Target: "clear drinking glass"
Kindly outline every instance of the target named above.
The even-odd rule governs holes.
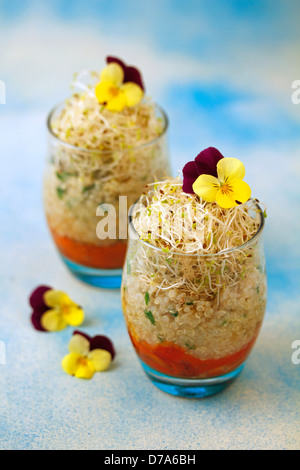
[[[170,172],[168,143],[167,139],[168,119],[165,113],[160,107],[156,106],[157,116],[163,124],[163,132],[155,139],[145,144],[128,149],[112,151],[99,151],[76,147],[59,139],[52,130],[52,124],[65,105],[60,105],[50,113],[47,124],[49,141],[47,164],[44,179],[44,204],[47,222],[55,244],[64,262],[74,275],[86,282],[99,287],[114,288],[120,287],[122,270],[127,248],[127,230],[124,234],[124,218],[126,230],[128,213],[127,209],[138,199],[148,183],[152,183],[157,178],[161,178]],[[115,212],[116,228],[116,235],[112,238],[100,239],[96,232],[100,218],[95,214],[100,205],[108,210],[112,208]],[[127,207],[119,206],[119,196],[127,196]]]
[[[261,211],[260,226],[256,234],[245,244],[218,254],[208,255],[189,255],[166,252],[138,238],[130,217],[130,239],[125,266],[123,271],[122,294],[123,311],[131,340],[145,372],[152,382],[160,389],[171,394],[186,397],[204,397],[219,392],[229,385],[240,373],[255,343],[263,321],[266,306],[267,282],[262,238],[264,219]]]

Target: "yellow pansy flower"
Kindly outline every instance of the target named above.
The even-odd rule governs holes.
[[[113,356],[108,350],[97,348],[99,349],[91,349],[92,344],[88,336],[79,333],[74,334],[69,343],[69,349],[70,353],[62,360],[62,367],[64,371],[70,375],[83,379],[91,379],[95,373],[104,371],[108,368],[112,361]]]
[[[144,93],[142,88],[136,83],[130,81],[124,82],[124,71],[121,65],[116,62],[110,62],[102,71],[100,77],[100,82],[96,85],[95,92],[98,102],[106,107],[105,108],[111,111],[118,112],[122,111],[126,107],[132,107],[139,103],[143,97]]]
[[[221,158],[217,163],[216,169],[217,171],[217,177],[209,174],[202,174],[197,178],[192,187],[194,192],[204,200],[208,202],[216,202],[221,207],[226,209],[236,206],[245,202],[251,197],[251,190],[248,184],[243,181],[245,174],[245,168],[242,162],[235,158]]]
[[[67,325],[76,326],[80,325],[84,319],[84,313],[83,309],[70,299],[66,293],[45,285],[40,285],[30,294],[29,302],[33,310],[32,312],[31,319],[34,328],[40,331],[59,331],[65,328]]]

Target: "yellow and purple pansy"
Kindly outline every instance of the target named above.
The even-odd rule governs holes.
[[[106,57],[107,66],[102,71],[100,75],[100,82],[96,85],[95,92],[98,102],[107,109],[113,112],[121,112],[124,108],[134,106],[140,102],[144,95],[145,88],[141,74],[138,69],[132,66],[128,66],[120,59],[113,57]]]
[[[183,191],[190,194],[196,194],[207,202],[215,202],[222,208],[227,209],[244,203],[249,200],[251,194],[251,190],[248,184],[243,181],[245,174],[245,168],[242,162],[235,158],[224,158],[222,154],[214,147],[210,147],[200,152],[194,161],[186,163],[183,169]]]
[[[68,326],[78,326],[84,321],[84,312],[82,308],[70,299],[66,293],[62,291],[56,290],[48,286],[42,285],[34,290],[31,295],[29,301],[33,311],[31,317],[31,321],[35,329],[39,331],[58,331],[62,330]]]
[[[83,379],[91,379],[96,372],[102,372],[107,370],[115,356],[115,350],[113,344],[109,338],[103,335],[99,335],[92,337],[80,331],[75,331],[69,343],[69,354],[65,356],[62,362],[62,369],[68,374]]]

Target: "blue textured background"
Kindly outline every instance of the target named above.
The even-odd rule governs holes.
[[[0,105],[1,204],[0,256],[0,340],[6,344],[6,365],[0,365],[0,449],[195,449],[264,448],[289,449],[300,448],[300,367],[291,363],[291,342],[300,338],[299,268],[300,194],[300,106],[291,103],[292,81],[300,79],[299,26],[300,5],[295,1],[273,0],[238,1],[158,0],[143,2],[135,0],[19,0],[0,0],[0,77],[7,85],[7,105]],[[260,337],[243,373],[236,383],[222,394],[202,401],[179,399],[164,394],[151,385],[142,372],[128,338],[122,315],[119,292],[100,291],[81,284],[69,275],[57,256],[45,224],[41,199],[41,187],[46,148],[45,118],[50,108],[69,94],[68,84],[74,72],[86,68],[101,69],[107,54],[119,56],[143,69],[148,93],[167,110],[171,123],[169,135],[174,175],[203,148],[214,145],[225,155],[240,158],[246,165],[248,182],[255,196],[267,204],[268,214],[265,237],[269,283],[268,310]],[[72,330],[46,335],[35,332],[29,322],[28,293],[42,282],[65,290],[86,309],[87,318],[82,328],[91,334],[104,333],[114,340],[118,354],[112,370],[104,374],[97,374],[91,382],[82,382],[64,374],[60,366]]]

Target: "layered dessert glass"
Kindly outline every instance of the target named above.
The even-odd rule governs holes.
[[[181,180],[171,178],[149,187],[149,191],[141,197],[139,204],[132,207],[130,218],[130,241],[123,273],[122,298],[124,316],[133,346],[147,375],[156,386],[170,394],[188,397],[204,397],[220,391],[230,384],[240,373],[255,343],[263,321],[266,305],[266,273],[262,239],[264,224],[263,212],[257,201],[252,199],[225,210],[215,202],[207,202],[197,195],[183,192]]]
[[[47,124],[49,141],[49,148],[44,181],[44,202],[46,217],[53,239],[60,254],[67,267],[81,280],[100,287],[120,287],[121,275],[127,247],[127,210],[138,198],[147,184],[166,175],[170,171],[167,138],[168,120],[164,111],[145,95],[140,73],[134,67],[128,67],[119,59],[107,58],[108,65],[101,74],[93,72],[82,72],[74,77],[72,96],[64,103],[56,107],[49,115]],[[99,223],[108,214],[116,221],[112,235],[100,229]],[[120,195],[123,199],[120,205]]]

